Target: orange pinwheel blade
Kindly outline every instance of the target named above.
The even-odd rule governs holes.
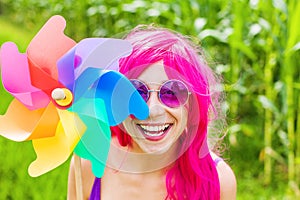
[[[18,100],[14,99],[11,103],[5,115],[0,116],[0,135],[1,135],[11,140],[16,141],[22,141],[40,138],[50,137],[55,134],[56,128],[59,118],[57,111],[54,105],[51,103],[45,108],[40,109],[31,111],[27,108],[21,103]]]

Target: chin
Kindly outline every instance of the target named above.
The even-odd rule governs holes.
[[[149,142],[149,141],[142,142],[140,141],[137,143],[140,148],[142,151],[142,152],[150,154],[154,154],[158,155],[163,154],[169,151],[175,142],[176,141],[174,138],[174,140],[166,142],[157,142],[153,141]]]

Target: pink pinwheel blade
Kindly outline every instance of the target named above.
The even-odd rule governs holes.
[[[13,42],[8,42],[3,44],[0,51],[1,63],[2,81],[4,86],[6,90],[26,106],[27,108],[32,110],[45,107],[49,102],[49,98],[44,92],[37,88],[31,85],[28,63],[27,59],[26,54],[20,54],[17,47]]]

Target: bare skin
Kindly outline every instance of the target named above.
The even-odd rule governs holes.
[[[113,169],[107,168],[101,181],[101,199],[107,200],[120,199],[131,199],[129,200],[138,199],[143,199],[147,200],[147,198],[150,200],[157,199],[162,200],[166,195],[166,191],[161,189],[165,187],[165,179],[164,170],[156,171],[151,173],[139,174],[135,174],[120,172],[122,171],[117,172]],[[236,179],[234,174],[230,167],[223,161],[220,161],[217,166],[218,176],[219,174],[221,200],[231,200],[236,199]],[[91,163],[87,160],[81,159],[82,166],[83,188],[84,199],[88,199],[92,188],[93,183],[95,178],[91,170]],[[76,199],[76,190],[75,183],[74,164],[72,159],[69,176],[68,195],[68,199],[72,200]],[[213,158],[215,156],[211,153]]]

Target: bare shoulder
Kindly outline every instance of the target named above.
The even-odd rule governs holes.
[[[237,187],[236,178],[231,168],[226,162],[222,161],[220,161],[217,165],[217,170],[219,178],[220,186],[220,190],[221,200],[231,200],[236,199],[236,193]]]
[[[84,199],[88,199],[91,191],[94,180],[94,176],[91,169],[91,163],[87,160],[81,158],[81,164],[82,184],[82,190],[84,198]],[[68,179],[68,198],[69,200],[74,199],[76,199],[76,183],[75,174],[74,161],[74,157],[73,157],[70,164],[70,167]]]

